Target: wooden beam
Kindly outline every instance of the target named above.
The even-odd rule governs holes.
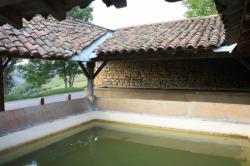
[[[82,63],[83,62],[78,61],[78,63],[85,76],[86,76],[89,80],[90,76],[87,70]]]
[[[123,60],[134,60],[138,61],[143,60],[141,61],[150,60],[148,61],[157,60],[172,60],[199,59],[214,59],[229,58],[233,58],[232,54],[221,52],[223,53],[215,53],[211,50],[199,50],[196,52],[192,51],[192,49],[188,50],[182,50],[162,51],[156,51],[151,53],[145,52],[139,52],[115,53],[100,54],[97,58],[91,59],[94,61],[104,61]],[[245,55],[245,57],[250,57],[247,55]]]
[[[70,60],[70,56],[68,57],[66,57],[58,56],[59,57],[47,55],[46,56],[42,56],[38,53],[33,54],[32,56],[29,54],[27,54],[21,55],[17,53],[10,53],[7,51],[1,51],[0,54],[1,57],[8,58],[15,58],[24,59],[45,60]]]
[[[105,66],[107,63],[107,61],[104,61],[94,74],[94,80],[96,77]]]
[[[4,82],[3,74],[4,70],[3,72],[3,60],[4,59],[0,58],[1,63],[0,68],[0,111],[5,111],[5,109],[4,102],[5,104],[4,99],[4,84],[3,80]]]

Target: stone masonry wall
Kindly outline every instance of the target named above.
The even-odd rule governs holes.
[[[192,60],[158,61],[110,61],[102,71],[99,75],[96,81],[96,85],[100,87],[111,87],[134,88],[148,88],[171,89],[190,89],[213,90],[250,90],[250,72],[243,66],[237,61],[233,59],[204,59],[202,60]]]

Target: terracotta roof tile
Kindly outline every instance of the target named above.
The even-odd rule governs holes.
[[[219,16],[211,16],[207,17],[202,17],[168,22],[137,26],[118,29],[114,34],[101,45],[95,51],[100,54],[115,53],[144,51],[151,50],[155,51],[159,49],[163,50],[174,49],[188,49],[207,48],[218,47],[224,42],[225,38],[224,26]]]
[[[106,33],[108,31],[104,28],[100,27],[79,20],[73,19],[68,19],[61,21],[59,21],[51,17],[45,19],[38,15],[30,21],[24,20],[24,24],[22,29],[18,30],[7,24],[0,27],[0,52],[9,53],[9,56],[13,55],[17,55],[22,56],[33,58],[68,58],[76,54],[81,52],[82,49],[90,45],[94,41]]]

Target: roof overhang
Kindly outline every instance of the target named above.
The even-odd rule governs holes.
[[[62,20],[66,18],[66,12],[73,8],[74,7],[79,5],[82,9],[88,6],[93,0],[3,0],[1,1],[0,2],[0,25],[3,25],[7,23],[17,28],[21,28],[22,26],[22,19],[24,18],[28,20],[30,20],[34,15],[39,14],[43,15],[46,19],[48,15],[52,15],[55,19]],[[108,6],[114,5],[114,6],[118,8],[124,7],[128,4],[126,4],[126,0],[103,0],[104,3]]]
[[[155,51],[151,50],[145,51],[141,50],[137,52],[121,52],[123,53],[112,52],[103,54],[99,54],[98,57],[91,59],[94,61],[110,61],[115,60],[113,61],[119,60],[140,61],[144,61],[151,60],[149,61],[156,60],[174,60],[195,59],[211,59],[232,58],[233,56],[234,55],[226,51],[220,51],[216,52],[215,53],[213,49],[195,49],[197,50],[189,49],[179,49],[175,50],[166,50],[168,51],[160,50]]]
[[[36,59],[59,60],[69,60],[73,55],[80,54],[83,49],[90,47],[91,44],[96,43],[100,37],[104,36],[109,30],[105,28],[88,23],[75,19],[66,19],[62,21],[58,21],[52,17],[45,19],[38,15],[30,21],[24,21],[24,28],[18,30],[13,27],[9,25],[5,25],[0,28],[0,56],[2,57],[26,59]]]

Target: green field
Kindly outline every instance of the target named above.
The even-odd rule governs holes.
[[[26,99],[33,98],[48,96],[57,94],[68,93],[73,92],[82,91],[86,88],[87,82],[86,78],[85,76],[81,74],[76,76],[75,81],[73,87],[69,88],[65,88],[64,83],[62,79],[58,77],[56,77],[52,79],[46,84],[42,86],[41,90],[33,94],[29,95],[18,95],[14,94],[8,95],[5,96],[5,101],[10,101]]]
[[[49,83],[46,84],[41,88],[46,89],[59,89],[64,88],[64,84],[63,79],[62,79],[57,76],[58,77],[56,77],[52,79],[51,80]],[[75,79],[75,81],[73,87],[78,88],[82,88],[86,87],[87,83],[86,77],[82,74],[78,75],[77,75]]]

